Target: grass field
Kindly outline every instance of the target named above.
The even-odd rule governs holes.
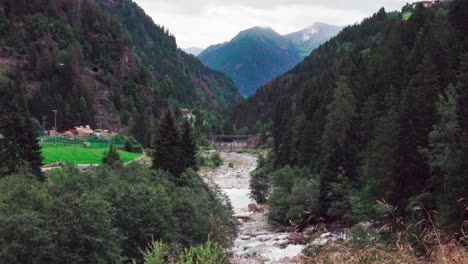
[[[46,146],[42,148],[42,155],[44,158],[44,164],[48,164],[59,161],[65,162],[69,162],[75,164],[100,164],[104,153],[104,152],[108,150],[104,148],[100,149],[90,149],[78,146]],[[118,151],[123,161],[126,162],[130,161],[141,156],[143,154],[137,153],[131,153],[123,151]]]

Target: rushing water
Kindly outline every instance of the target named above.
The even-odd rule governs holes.
[[[217,184],[228,196],[231,200],[234,210],[235,215],[241,219],[247,219],[247,221],[241,221],[241,225],[238,236],[235,241],[232,250],[234,254],[231,263],[298,263],[299,257],[304,246],[290,244],[288,239],[289,233],[275,232],[267,221],[266,213],[262,212],[253,213],[248,210],[249,204],[255,204],[249,197],[249,186],[250,172],[256,168],[257,164],[256,157],[252,155],[235,153],[222,153],[221,156],[224,161],[224,165],[217,169],[212,171],[202,172],[201,175],[207,183]],[[228,165],[230,163],[234,165],[231,169]]]

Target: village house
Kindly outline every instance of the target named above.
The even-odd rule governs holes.
[[[421,1],[415,2],[411,5],[415,6],[419,4],[423,4],[425,7],[429,7],[440,4],[444,2],[450,1],[448,0],[428,0],[426,1]]]
[[[79,137],[87,137],[94,136],[95,134],[94,130],[91,129],[89,125],[85,125],[87,126],[82,126],[76,127],[73,129],[75,132]]]

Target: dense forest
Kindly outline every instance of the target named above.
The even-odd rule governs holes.
[[[347,27],[337,36],[315,51],[293,70],[260,89],[257,93],[232,111],[232,118],[238,128],[246,127],[256,130],[270,124],[273,149],[271,154],[252,175],[252,196],[259,202],[267,201],[271,208],[270,219],[283,224],[314,223],[322,220],[350,224],[358,221],[381,219],[384,210],[410,224],[423,207],[429,212],[438,212],[438,226],[452,232],[458,231],[466,217],[468,174],[468,49],[467,34],[468,0],[455,0],[427,7],[421,5],[406,5],[401,12],[388,13],[383,9],[361,23]]]
[[[58,130],[68,129],[75,125],[86,125],[97,126],[134,135],[144,146],[149,146],[156,121],[165,110],[170,108],[177,112],[183,106],[211,112],[217,119],[216,112],[242,99],[231,79],[202,65],[196,58],[179,50],[174,37],[163,28],[158,26],[133,1],[97,1],[91,0],[69,1],[55,1],[45,0],[25,1],[1,0],[0,8],[0,81],[5,82],[17,78],[16,73],[21,72],[28,106],[34,118],[41,121],[43,116],[48,117],[46,127],[51,129],[53,117],[51,110],[58,110]]]
[[[219,258],[227,259],[227,254],[223,248],[229,246],[238,229],[228,197],[220,191],[206,184],[195,171],[198,167],[195,141],[192,126],[187,120],[180,125],[168,110],[157,127],[158,132],[154,138],[153,161],[152,168],[139,161],[124,165],[115,147],[111,145],[102,160],[102,164],[84,172],[72,164],[45,173],[41,169],[42,163],[41,146],[36,135],[32,117],[28,109],[24,94],[18,91],[25,90],[20,78],[4,87],[0,86],[0,263],[142,263],[147,260],[143,251],[153,243],[165,243],[165,258],[179,255],[191,263],[202,256],[199,250],[217,249]]]

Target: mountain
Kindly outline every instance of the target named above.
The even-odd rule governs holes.
[[[285,35],[285,37],[293,43],[299,51],[301,56],[304,57],[308,56],[312,51],[327,41],[331,38],[337,35],[343,28],[342,26],[329,25],[324,23],[317,22],[311,26],[303,30]]]
[[[255,27],[241,32],[230,41],[222,44],[211,46],[201,53],[198,57],[203,63],[213,69],[223,72],[232,77],[242,95],[250,95],[254,93],[256,89],[289,70],[299,63],[302,59],[298,51],[290,41],[280,35],[270,28]]]
[[[269,190],[270,219],[284,224],[326,220],[352,223],[372,219],[381,219],[382,215],[376,208],[383,205],[394,208],[392,214],[411,223],[416,220],[414,212],[420,208],[428,208],[440,213],[436,217],[441,228],[457,232],[467,216],[456,201],[467,194],[468,142],[468,52],[466,43],[468,0],[454,0],[446,2],[437,2],[427,7],[422,4],[404,6],[404,12],[387,12],[383,9],[361,23],[346,27],[335,37],[317,49],[294,69],[258,90],[256,94],[236,107],[232,114],[233,125],[244,131],[251,127],[250,133],[262,133],[267,137],[270,132],[273,152],[261,171],[252,174],[262,178],[258,180],[263,190]],[[319,186],[320,192],[297,199],[284,199],[284,197],[297,197],[309,190],[306,186]],[[293,212],[312,212],[299,219],[291,219]],[[272,186],[264,186],[269,180]]]
[[[89,124],[94,127],[99,124],[114,131],[118,131],[132,134],[141,142],[148,145],[152,136],[152,127],[162,113],[169,108],[177,110],[181,107],[197,108],[212,111],[217,111],[242,100],[232,80],[224,74],[213,70],[205,66],[196,58],[178,49],[175,38],[163,27],[156,25],[153,21],[137,4],[129,0],[99,0],[69,1],[37,0],[29,1],[5,0],[0,2],[0,83],[16,80],[24,83],[24,91],[29,109],[37,120],[42,120],[43,115],[53,120],[52,110],[58,110],[57,122],[59,129],[67,129],[77,125]],[[51,122],[47,122],[47,128],[51,128]]]
[[[186,53],[191,54],[195,56],[197,56],[201,53],[202,53],[204,49],[196,47],[189,47],[191,48],[186,48],[182,50],[186,52]]]

